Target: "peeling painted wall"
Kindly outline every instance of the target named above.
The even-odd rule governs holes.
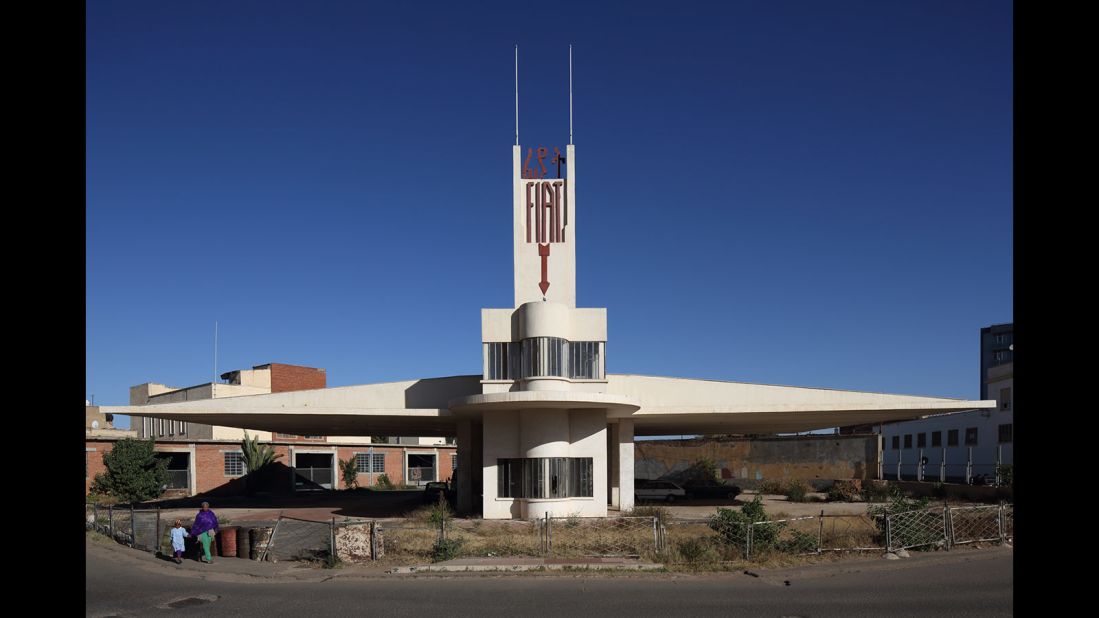
[[[830,435],[762,438],[705,438],[686,440],[636,441],[635,446],[635,474],[636,478],[681,480],[686,470],[696,461],[708,459],[714,462],[722,479],[746,481],[747,486],[756,481],[801,479],[805,480],[866,479],[877,478],[878,435],[838,436]]]

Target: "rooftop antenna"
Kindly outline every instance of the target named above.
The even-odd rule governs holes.
[[[572,46],[570,43],[569,48],[569,92],[570,114],[570,140],[569,144],[573,145],[573,97],[572,74]]]
[[[217,371],[217,358],[218,336],[218,323],[219,322],[215,321],[214,354],[214,370],[213,383],[217,383],[218,376]]]
[[[516,145],[519,145],[519,126],[518,87],[518,47],[516,43],[515,48],[515,124],[515,133]]]

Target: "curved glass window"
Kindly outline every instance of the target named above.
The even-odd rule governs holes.
[[[604,359],[605,341],[583,341],[571,342],[562,338],[548,337],[527,338],[519,342],[486,342],[484,353],[484,380],[513,380],[535,377],[559,377],[573,379],[595,379],[600,380],[604,378]]]
[[[513,458],[511,459],[498,459],[498,497],[523,498],[550,498],[593,497],[593,458]]]

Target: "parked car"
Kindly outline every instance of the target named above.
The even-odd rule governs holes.
[[[446,482],[428,482],[425,486],[422,500],[424,504],[436,504],[441,496],[449,500],[448,493],[448,486]]]
[[[733,500],[742,492],[741,488],[735,485],[728,485],[716,480],[701,480],[683,485],[689,499],[695,498],[704,499],[726,499]]]
[[[635,479],[635,503],[642,500],[674,502],[676,499],[683,500],[686,496],[686,490],[672,481]]]

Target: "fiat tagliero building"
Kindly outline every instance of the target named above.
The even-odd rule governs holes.
[[[578,201],[576,197],[576,148],[524,148],[513,145],[513,223],[514,307],[481,309],[483,365],[481,374],[137,406],[101,407],[103,412],[305,435],[456,436],[458,509],[464,514],[480,512],[487,519],[528,518],[549,515],[607,516],[608,509],[629,509],[634,501],[634,437],[648,435],[790,432],[918,418],[930,414],[995,407],[995,402],[607,373],[607,309],[577,307],[575,280]]]

